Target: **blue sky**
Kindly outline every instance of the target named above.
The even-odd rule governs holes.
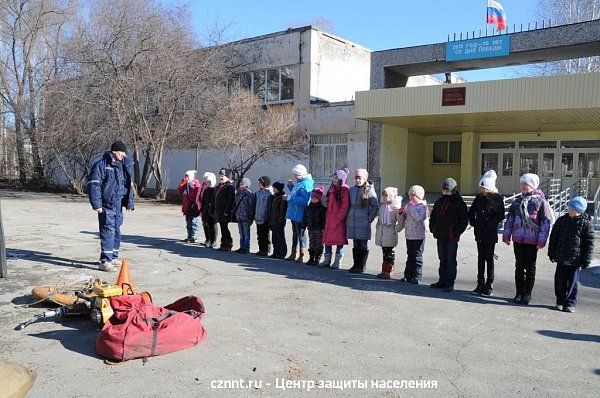
[[[228,26],[226,37],[229,41],[283,30],[292,27],[310,24],[315,18],[324,18],[331,21],[333,33],[373,50],[380,50],[446,41],[449,35],[482,30],[486,28],[485,20],[487,0],[432,0],[426,1],[404,0],[317,0],[281,1],[219,0],[215,1],[197,0],[161,0],[165,3],[173,5],[189,4],[196,31],[200,38],[216,21],[222,26]],[[499,0],[506,12],[509,26],[532,23],[543,20],[536,11],[537,0]],[[462,73],[469,80],[483,80],[514,76],[514,68],[504,68],[492,70]]]

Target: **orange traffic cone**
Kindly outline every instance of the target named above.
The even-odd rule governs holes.
[[[136,292],[137,286],[131,283],[130,279],[130,275],[128,267],[128,260],[123,259],[119,274],[117,280],[116,284],[123,289],[123,294],[127,294],[130,289]]]

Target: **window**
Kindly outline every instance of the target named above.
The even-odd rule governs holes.
[[[251,89],[252,81],[252,77],[250,73],[242,73],[239,77],[239,81],[240,87],[244,89],[249,90]]]
[[[259,71],[253,73],[253,89],[254,93],[258,96],[260,100],[265,100],[265,72],[267,71]]]
[[[279,88],[280,88],[279,79],[279,69],[270,69],[266,71],[267,77],[267,95],[266,97],[268,102],[278,101],[280,97]]]
[[[561,170],[561,175],[564,177],[573,177],[573,169],[574,165],[573,158],[573,153],[564,153],[563,155],[562,153]]]
[[[482,149],[514,149],[515,147],[515,142],[513,141],[511,142],[481,142],[480,147]]]
[[[347,136],[344,134],[338,134],[334,135],[310,135],[310,172],[316,180],[325,181],[330,179],[332,174],[338,169],[347,167]]]
[[[290,67],[281,68],[281,100],[293,100],[294,96],[294,86],[293,69]]]
[[[600,153],[579,153],[578,162],[578,178],[596,178],[600,177]]]
[[[239,75],[236,79],[230,79],[228,82],[228,87],[232,87],[232,85],[239,82],[240,87],[246,89],[250,90],[256,94],[261,100],[268,103],[271,102],[290,101],[294,99],[294,67],[283,67],[265,70],[243,73]]]
[[[526,173],[531,173],[538,174],[538,153],[520,153],[520,174],[522,175]]]
[[[484,153],[483,155],[482,153],[481,170],[481,175],[490,170],[498,170],[498,161],[499,155],[496,153]]]
[[[561,147],[564,148],[600,148],[600,140],[582,140],[578,141],[561,141]]]
[[[511,153],[504,153],[502,156],[502,176],[512,176],[513,174],[513,154]]]
[[[555,157],[553,153],[543,153],[542,164],[542,177],[554,177],[554,157]]]
[[[452,141],[448,142],[433,142],[433,164],[460,164],[461,160],[461,141]]]
[[[519,141],[519,148],[532,149],[557,148],[557,142],[555,141]]]

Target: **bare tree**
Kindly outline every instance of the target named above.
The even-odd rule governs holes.
[[[233,170],[233,178],[238,184],[248,171],[260,160],[271,160],[275,158],[282,158],[297,159],[307,154],[307,139],[305,134],[299,131],[297,115],[290,104],[263,106],[261,100],[245,88],[233,87],[226,98],[226,103],[215,116],[211,125],[213,133],[211,143],[213,148],[223,151],[227,156],[229,168]]]
[[[93,84],[98,81],[100,98],[99,105],[104,108],[107,115],[105,123],[111,126],[114,136],[123,137],[132,144],[135,174],[135,186],[139,194],[143,195],[151,178],[155,180],[157,189],[163,197],[166,187],[162,167],[164,148],[193,147],[194,137],[199,131],[205,131],[206,118],[201,113],[209,107],[201,105],[202,92],[209,86],[226,81],[224,69],[216,64],[218,58],[213,55],[218,49],[203,49],[193,37],[190,20],[184,9],[167,9],[154,0],[102,0],[93,4],[90,14],[78,24],[75,39],[71,44],[72,59],[79,65],[79,76],[94,76],[96,79],[85,79]]]
[[[600,0],[538,0],[538,15],[544,19],[551,19],[554,24],[568,24],[600,19]],[[532,66],[531,70],[533,74],[549,75],[578,73],[600,71],[600,56],[592,56],[583,58],[549,62]]]
[[[44,174],[43,158],[40,140],[40,118],[43,111],[43,90],[57,76],[57,67],[61,46],[66,34],[66,29],[70,13],[70,3],[66,1],[44,0],[1,0],[0,5],[0,83],[2,87],[0,94],[2,100],[12,117],[16,139],[16,150],[18,161],[19,179],[22,184],[26,182],[29,165],[33,165],[33,175],[35,179],[42,179]]]

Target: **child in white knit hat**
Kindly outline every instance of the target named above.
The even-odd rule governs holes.
[[[391,279],[391,274],[394,268],[395,262],[395,254],[394,250],[398,243],[398,232],[396,228],[399,214],[398,211],[402,198],[397,195],[397,188],[393,187],[386,187],[382,193],[382,199],[378,214],[378,219],[376,225],[375,245],[382,247],[383,254],[382,271],[377,276],[384,279]]]
[[[200,188],[200,183],[196,178],[196,170],[187,170],[177,189],[179,193],[183,195],[182,212],[185,217],[186,223],[187,237],[181,241],[185,242],[195,243],[199,227],[200,203],[198,201],[198,192]]]
[[[425,191],[422,186],[416,185],[410,187],[408,192],[409,196],[409,202],[400,210],[399,231],[405,228],[405,235],[407,251],[407,258],[404,273],[404,277],[400,280],[403,282],[409,282],[413,284],[419,284],[422,277],[423,259],[424,243],[426,234],[427,204],[425,200]]]
[[[497,176],[494,170],[489,170],[484,174],[479,183],[479,192],[476,196],[469,210],[468,215],[470,225],[474,227],[474,234],[477,245],[478,255],[478,264],[477,285],[472,294],[491,295],[493,291],[494,271],[494,254],[495,246],[498,241],[498,228],[504,217],[504,200],[502,196],[497,193],[496,184]],[[487,281],[485,278],[486,264],[487,262]]]
[[[536,174],[526,173],[520,179],[522,194],[513,201],[507,215],[503,233],[503,241],[508,245],[513,241],[515,257],[515,275],[516,293],[513,302],[528,305],[531,300],[532,291],[535,283],[536,263],[538,250],[542,249],[546,244],[553,219],[553,213],[542,191],[538,189],[540,180]]]

